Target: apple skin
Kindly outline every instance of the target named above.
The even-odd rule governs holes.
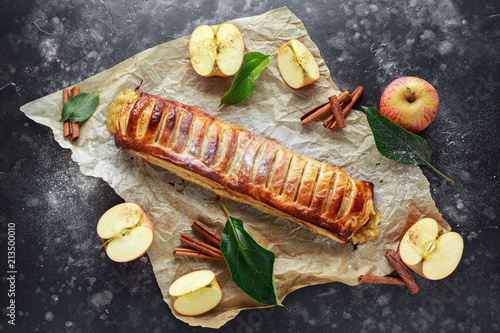
[[[388,85],[381,96],[380,105],[380,112],[386,117],[411,132],[418,133],[427,127],[435,118],[439,109],[439,98],[437,92],[431,84],[421,78],[407,76],[396,79]]]

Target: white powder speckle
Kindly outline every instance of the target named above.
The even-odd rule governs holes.
[[[441,55],[445,55],[451,52],[453,48],[453,46],[451,42],[447,41],[444,41],[439,44],[439,52]]]
[[[53,305],[57,305],[59,301],[59,296],[54,294],[54,295],[51,296],[50,303]]]
[[[367,16],[369,13],[369,9],[368,5],[364,4],[360,4],[356,6],[355,7],[354,9],[356,16]]]
[[[39,50],[41,54],[45,59],[48,62],[52,62],[54,61],[57,54],[58,48],[58,46],[57,42],[53,39],[49,38],[41,42],[39,46]]]
[[[39,205],[40,203],[40,199],[36,197],[31,197],[33,198],[29,198],[26,202],[26,206],[29,207],[35,207]]]
[[[377,305],[383,306],[384,305],[388,305],[391,299],[390,294],[382,294],[381,296],[377,298]]]
[[[344,13],[348,16],[352,15],[353,14],[353,10],[348,6],[344,6]]]
[[[470,232],[467,236],[467,240],[470,241],[478,237],[478,234],[475,232],[474,231]]]
[[[490,218],[491,220],[495,220],[496,218],[496,213],[494,208],[492,207],[486,207],[484,210],[484,214]]]
[[[388,306],[387,306],[383,308],[382,312],[382,316],[385,317],[393,317],[395,316],[392,312],[390,307]]]
[[[433,31],[429,30],[425,30],[420,36],[420,39],[423,40],[433,40],[435,39],[435,35]]]
[[[361,326],[367,330],[374,330],[376,327],[376,321],[373,317],[369,317],[362,321],[362,323]]]
[[[93,295],[90,299],[90,303],[96,310],[101,311],[106,305],[110,304],[113,297],[113,294],[108,290],[104,290],[100,292]]]
[[[50,311],[49,311],[45,313],[45,320],[48,321],[52,321],[54,317],[54,314]]]

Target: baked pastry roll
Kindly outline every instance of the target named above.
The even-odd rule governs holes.
[[[354,179],[335,167],[298,154],[270,140],[243,129],[239,126],[226,123],[194,107],[146,93],[136,93],[130,90],[121,93],[109,108],[107,122],[108,130],[115,135],[115,143],[118,148],[131,151],[153,164],[163,167],[185,180],[212,191],[222,197],[249,204],[265,212],[292,220],[310,229],[344,244],[350,239],[354,244],[377,238],[379,219],[373,203],[373,183]]]

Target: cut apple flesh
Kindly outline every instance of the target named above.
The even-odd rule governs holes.
[[[143,255],[148,249],[153,240],[153,233],[151,229],[147,227],[138,226],[130,229],[126,229],[123,231],[121,236],[115,236],[115,238],[107,244],[106,252],[110,259],[117,262],[122,262],[129,261],[129,258],[137,258]]]
[[[207,270],[199,270],[184,275],[173,282],[169,289],[169,293],[173,300],[173,307],[180,314],[188,316],[195,316],[206,312],[214,308],[222,299],[222,293],[218,284],[214,272]]]
[[[278,53],[281,57],[278,57],[278,65],[279,69],[284,81],[292,88],[296,89],[302,87],[304,80],[304,72],[302,68],[296,58],[294,53],[292,49],[289,45],[285,45],[280,48]]]
[[[222,298],[222,293],[220,289],[213,285],[208,286],[204,287],[185,295],[183,295],[174,300],[173,306],[176,311],[184,315],[189,316],[195,316],[206,312],[212,309],[219,303]]]
[[[277,58],[279,71],[284,81],[292,88],[296,89],[304,86],[316,81],[319,77],[319,68],[314,58],[314,57],[304,44],[298,40],[292,39],[287,43],[282,45],[278,51]]]
[[[297,59],[297,61],[300,65],[305,73],[306,78],[308,77],[309,80],[315,80],[319,78],[319,69],[317,64],[313,56],[310,51],[306,48],[304,44],[297,40],[292,40],[291,45]]]
[[[434,219],[427,218],[421,220],[415,224],[406,232],[401,241],[400,252],[400,256],[407,265],[415,265],[421,261],[432,250],[431,248],[439,233],[439,226]]]
[[[243,59],[244,49],[244,44],[242,41],[241,33],[231,24],[223,24],[217,29],[216,37],[218,49],[218,53],[216,61],[219,70],[226,75],[234,75],[240,67]]]
[[[141,207],[128,203],[125,204],[120,204],[113,207],[104,213],[97,224],[97,234],[103,239],[109,239],[119,235],[125,230],[140,224],[143,218]]]
[[[212,282],[215,277],[215,275],[212,271],[208,270],[198,270],[184,275],[176,280],[172,283],[169,289],[169,294],[172,296],[180,296],[196,290],[206,286]]]
[[[206,76],[216,75],[225,76],[230,76],[235,74],[241,66],[244,54],[244,42],[240,30],[232,24],[225,23],[218,26],[213,26],[203,25],[196,28],[192,33],[189,44],[189,52],[192,66],[199,75]]]
[[[439,237],[436,241],[435,250],[427,256],[422,265],[422,272],[425,277],[432,280],[440,279],[449,275],[455,270],[459,263],[462,256],[464,243],[462,238],[457,232],[447,232]]]
[[[214,68],[217,54],[214,31],[209,25],[203,25],[196,28],[193,32],[190,40],[189,49],[192,65],[197,73],[203,76],[208,76]]]

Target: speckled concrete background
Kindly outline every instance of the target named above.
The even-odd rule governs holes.
[[[225,332],[325,332],[334,330],[360,332],[491,332],[500,330],[499,305],[499,192],[498,188],[500,77],[500,5],[495,1],[374,1],[248,1],[241,3],[230,1],[64,1],[42,0],[14,1],[4,0],[0,6],[0,60],[0,98],[3,107],[0,112],[0,197],[1,309],[0,332],[199,332],[205,329],[190,327],[175,319],[162,299],[147,256],[135,262],[121,265],[110,262],[105,254],[96,250],[99,242],[94,225],[103,212],[121,200],[103,180],[83,176],[67,151],[57,146],[50,131],[26,118],[18,109],[21,105],[96,74],[147,48],[189,34],[197,25],[218,23],[239,17],[256,15],[284,5],[302,20],[330,69],[333,79],[341,89],[351,90],[359,84],[366,88],[359,105],[378,106],[380,96],[386,85],[399,76],[414,75],[430,81],[440,93],[441,109],[434,123],[421,134],[431,146],[433,164],[457,182],[451,185],[427,168],[423,167],[438,207],[452,227],[464,236],[465,250],[461,265],[449,278],[438,282],[417,278],[421,291],[415,296],[396,286],[363,286],[349,287],[336,283],[305,288],[291,294],[283,301],[289,310],[275,308],[242,312],[238,317],[220,329]],[[11,285],[7,256],[9,230],[15,233],[15,297],[7,297]],[[15,302],[15,327],[8,323],[8,300],[14,298]]]

